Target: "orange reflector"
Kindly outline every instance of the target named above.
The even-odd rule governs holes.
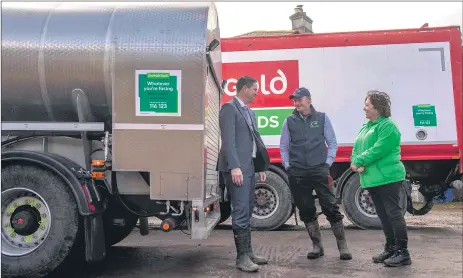
[[[104,160],[93,160],[92,162],[92,166],[104,166]]]
[[[162,227],[164,231],[165,230],[167,230],[171,227],[170,226],[168,223],[164,223]]]
[[[92,178],[95,179],[103,179],[105,176],[104,172],[92,172]]]

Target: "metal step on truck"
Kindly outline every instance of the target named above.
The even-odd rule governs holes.
[[[116,244],[129,235],[140,218],[141,232],[147,233],[147,217],[154,216],[162,220],[161,230],[168,231],[186,225],[192,239],[206,239],[220,220],[220,201],[222,197],[216,166],[220,143],[218,120],[222,89],[220,32],[215,4],[127,3],[91,3],[81,4],[60,2],[56,3],[2,3],[1,98],[2,143],[1,164],[1,267],[2,277],[42,277],[53,271],[74,254],[79,254],[89,262],[100,261],[105,257],[109,246]]]
[[[381,225],[368,191],[361,188],[358,174],[351,171],[349,166],[353,143],[360,128],[366,121],[363,108],[366,91],[375,89],[387,92],[392,98],[392,118],[397,124],[402,134],[402,160],[406,168],[408,182],[404,183],[403,199],[404,211],[416,215],[424,215],[432,209],[435,198],[443,198],[447,189],[462,189],[463,150],[462,33],[458,26],[445,27],[316,34],[299,34],[226,38],[222,41],[223,76],[227,83],[222,103],[229,101],[235,95],[237,79],[244,74],[258,79],[260,87],[256,99],[250,106],[256,112],[259,131],[268,149],[272,164],[266,182],[257,182],[255,194],[256,198],[254,212],[251,224],[254,229],[271,230],[281,227],[293,215],[294,207],[288,185],[288,178],[281,164],[279,145],[282,123],[295,107],[288,97],[299,87],[307,87],[311,92],[314,106],[319,111],[326,112],[333,123],[338,143],[337,158],[330,170],[332,179],[332,189],[338,201],[343,207],[346,215],[356,226],[366,229],[378,229]],[[410,194],[412,184],[417,185],[425,200],[424,204],[412,204]],[[225,213],[228,205],[224,203],[222,208]],[[221,221],[227,218],[224,212]]]

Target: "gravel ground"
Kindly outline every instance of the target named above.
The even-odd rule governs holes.
[[[153,228],[147,236],[140,236],[137,229],[127,238],[116,246],[109,249],[107,260],[92,267],[77,267],[67,270],[68,277],[91,278],[122,277],[130,278],[159,277],[268,277],[351,277],[360,278],[383,277],[462,277],[462,215],[463,204],[438,204],[428,215],[419,217],[407,216],[407,221],[409,228],[409,247],[413,262],[412,265],[399,268],[389,268],[371,262],[371,257],[382,249],[383,236],[381,231],[356,229],[347,221],[346,237],[354,258],[350,261],[340,261],[334,238],[323,215],[320,219],[325,250],[325,257],[315,261],[308,261],[305,256],[310,247],[310,241],[302,226],[295,226],[293,217],[281,230],[269,232],[253,232],[253,244],[255,252],[268,257],[271,264],[262,267],[258,273],[248,274],[238,271],[235,266],[235,252],[230,224],[225,223],[217,227],[208,239],[203,241],[195,241],[179,231],[164,233],[154,228],[158,221],[150,221]]]

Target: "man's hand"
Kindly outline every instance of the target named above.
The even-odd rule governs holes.
[[[231,170],[232,179],[233,183],[238,186],[241,186],[243,183],[243,176],[242,172],[240,168],[235,168]]]
[[[364,167],[359,167],[357,170],[358,173],[360,173],[364,171]]]
[[[264,172],[259,172],[259,181],[260,181],[264,182],[266,179],[266,173]]]

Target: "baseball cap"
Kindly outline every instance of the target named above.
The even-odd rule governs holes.
[[[301,98],[305,96],[310,98],[311,96],[310,92],[307,88],[303,87],[296,89],[296,91],[291,95],[289,97],[291,100],[297,98]]]

